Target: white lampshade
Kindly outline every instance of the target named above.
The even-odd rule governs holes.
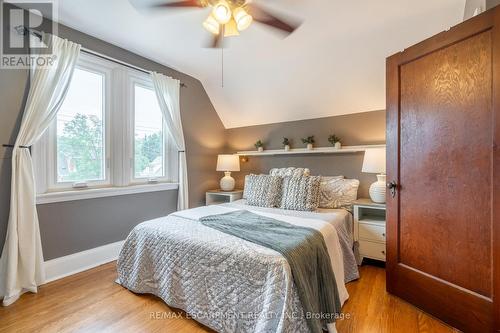
[[[384,174],[386,171],[386,148],[369,148],[371,149],[366,149],[362,169],[362,173],[369,173]]]
[[[218,155],[217,166],[216,172],[217,171],[240,171],[239,155]]]

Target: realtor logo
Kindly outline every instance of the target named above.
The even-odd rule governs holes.
[[[57,21],[57,13],[55,0],[45,0],[41,1],[35,0],[0,0],[1,39],[0,48],[0,68],[4,68],[23,69],[35,66],[50,66],[55,59],[52,53],[52,48],[41,41],[41,32],[52,34],[57,34],[57,24],[53,23]],[[51,16],[52,20],[46,19]]]

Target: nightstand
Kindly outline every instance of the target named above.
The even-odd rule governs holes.
[[[213,205],[232,202],[241,199],[243,196],[243,190],[224,191],[220,190],[211,190],[206,192],[206,205]]]
[[[359,262],[361,262],[363,258],[369,258],[382,261],[386,261],[386,205],[374,203],[369,199],[360,199],[353,202],[354,216],[354,240],[358,242],[359,246]]]

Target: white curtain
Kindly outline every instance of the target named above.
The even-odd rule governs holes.
[[[185,148],[185,142],[183,132],[180,109],[180,104],[179,100],[180,94],[180,81],[166,76],[160,73],[152,72],[151,74],[157,98],[168,130],[179,151],[179,182],[178,205],[178,210],[188,209],[188,185],[187,168]]]
[[[42,135],[56,115],[63,101],[68,89],[80,51],[80,45],[49,34],[42,33],[42,42],[51,47],[56,60],[49,67],[35,67],[31,69],[31,80],[29,92],[21,124],[12,153],[12,170],[10,211],[7,234],[0,262],[1,268],[0,275],[0,296],[3,296],[3,305],[7,306],[16,301],[22,293],[29,291],[36,293],[37,287],[44,282],[43,256],[35,201],[36,197],[33,167],[29,149],[21,148],[32,146]]]

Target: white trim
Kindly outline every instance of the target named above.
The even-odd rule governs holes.
[[[111,151],[112,167],[111,171],[112,181],[114,186],[129,186],[128,172],[130,160],[128,152],[130,143],[130,132],[128,126],[130,120],[128,116],[128,112],[129,104],[125,95],[127,87],[127,71],[120,66],[113,69],[113,79],[112,95],[113,99],[111,124],[113,124],[112,139],[112,144],[113,148]]]
[[[60,279],[116,260],[125,241],[124,240],[80,252],[62,257],[49,260],[44,263],[46,274],[46,278],[45,283]]]
[[[122,187],[114,187],[98,188],[55,192],[51,192],[37,195],[36,202],[38,204],[44,204],[79,200],[96,198],[117,196],[131,194],[172,190],[178,189],[178,183],[160,183],[156,184],[137,185]]]
[[[110,167],[110,151],[111,147],[110,136],[110,127],[111,95],[112,79],[111,75],[113,66],[107,61],[94,57],[83,54],[81,54],[76,67],[78,69],[101,76],[103,81],[102,92],[102,112],[103,140],[103,156],[104,160],[103,179],[97,180],[83,180],[89,187],[96,186],[111,186]],[[47,191],[60,191],[69,190],[73,188],[74,181],[58,181],[57,168],[57,117],[50,126],[48,132],[48,148],[46,157],[49,161],[47,177]]]
[[[146,179],[134,179],[133,169],[134,163],[134,155],[133,150],[134,144],[133,89],[134,81],[147,88],[153,88],[150,76],[94,56],[82,54],[76,67],[105,75],[104,113],[105,145],[105,180],[99,181],[86,181],[88,188],[84,190],[77,190],[72,182],[56,182],[57,178],[56,127],[57,119],[53,123],[42,137],[33,147],[33,161],[34,165],[38,204],[76,200],[155,191],[178,189],[178,152],[174,147],[168,131],[163,126],[164,146],[164,168],[165,176],[156,178],[158,184],[150,182]]]
[[[133,73],[129,71],[128,74],[128,86],[127,90],[129,102],[128,118],[130,119],[128,136],[130,145],[128,150],[130,163],[129,168],[129,181],[131,185],[146,184],[148,183],[148,177],[135,177],[135,146],[134,142],[135,134],[135,88],[138,87],[149,90],[152,92],[156,102],[156,97],[153,83],[150,76],[144,73]],[[165,120],[158,104],[158,111],[160,114],[162,119],[163,155],[163,176],[154,178],[160,182],[170,182],[174,181],[174,174],[169,173],[170,169],[168,166],[170,160],[177,156],[177,151],[170,142],[168,130],[165,125]],[[176,157],[174,161],[178,161]],[[176,180],[179,177],[175,177]]]

